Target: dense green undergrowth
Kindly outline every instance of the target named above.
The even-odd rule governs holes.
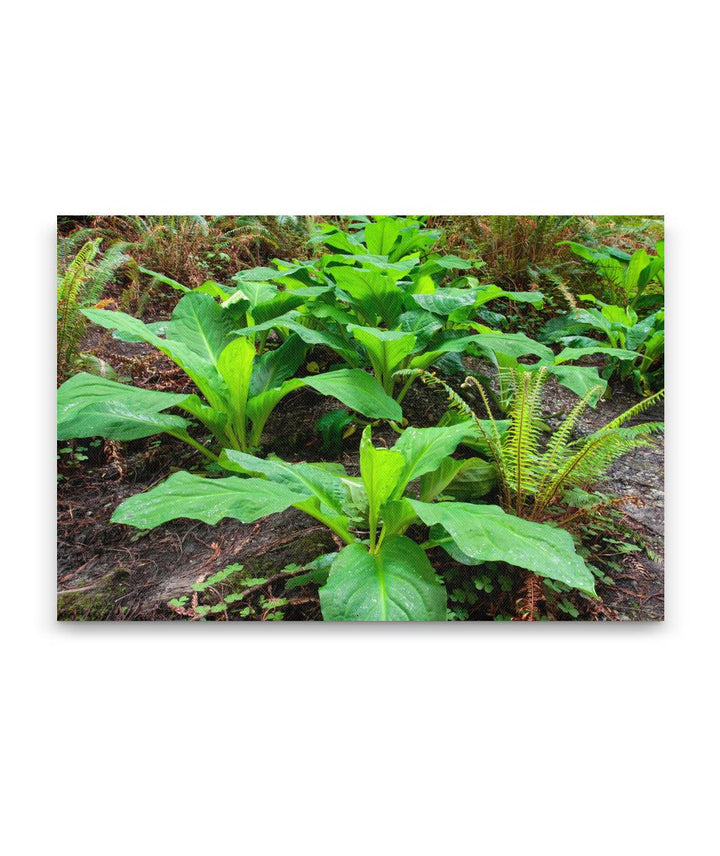
[[[169,319],[149,321],[99,302],[103,279],[128,256],[128,243],[110,245],[105,266],[95,260],[102,240],[78,230],[87,241],[59,276],[58,307],[64,333],[62,374],[73,374],[58,389],[58,441],[102,437],[118,443],[165,435],[184,442],[198,455],[195,470],[176,472],[154,488],[127,498],[115,511],[112,521],[144,532],[179,518],[214,524],[229,517],[249,524],[290,508],[298,509],[332,532],[338,551],[318,556],[292,579],[316,586],[325,620],[441,620],[463,616],[459,599],[471,597],[456,569],[464,565],[474,586],[489,593],[494,585],[519,588],[519,618],[541,618],[535,604],[544,585],[568,617],[577,611],[565,593],[593,600],[599,572],[577,526],[568,525],[578,504],[591,508],[593,494],[616,458],[651,441],[663,424],[634,421],[662,396],[664,341],[664,243],[630,252],[615,247],[567,241],[573,218],[552,218],[533,229],[515,217],[515,229],[532,232],[523,245],[530,258],[515,254],[511,274],[494,283],[481,253],[484,245],[496,266],[503,263],[502,243],[514,234],[511,221],[494,232],[477,218],[460,243],[453,218],[354,217],[307,223],[307,258],[273,258],[225,277],[176,279],[178,267],[156,270],[133,261],[137,273],[177,298]],[[360,424],[359,474],[350,473],[340,461],[288,462],[266,451],[283,439],[267,434],[270,417],[286,396],[302,388],[339,401],[347,409],[331,411],[317,424],[329,449],[338,448],[338,433]],[[117,341],[149,344],[184,372],[192,393],[130,385],[97,362],[78,372],[81,335],[87,322],[112,332]],[[576,436],[582,412],[612,392],[612,383],[630,383],[646,399],[589,436]],[[447,410],[434,427],[409,425],[402,407],[412,387],[441,389]],[[257,613],[232,592],[206,608],[198,603],[192,608],[180,597],[169,608],[178,616],[253,618]],[[553,433],[541,417],[543,395],[550,377],[576,395],[577,403]],[[157,232],[171,248],[191,226],[174,217]],[[564,253],[586,264],[576,288],[560,272]],[[393,446],[373,444],[373,426],[389,425],[397,438]],[[436,559],[438,549],[452,559],[452,572]],[[263,614],[283,617],[278,605]]]

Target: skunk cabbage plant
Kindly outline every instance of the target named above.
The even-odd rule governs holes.
[[[227,516],[247,523],[294,506],[327,526],[344,546],[330,558],[327,580],[320,590],[322,612],[325,620],[446,620],[446,591],[422,547],[404,533],[413,523],[432,527],[437,542],[452,554],[459,551],[472,562],[500,561],[594,594],[593,575],[575,549],[571,536],[562,529],[517,518],[496,506],[460,501],[433,501],[467,468],[465,462],[449,458],[459,444],[478,430],[472,421],[445,427],[406,429],[391,449],[376,448],[371,441],[371,426],[365,427],[360,446],[360,477],[349,476],[340,464],[287,463],[277,459],[262,459],[235,449],[224,450],[218,462],[234,475],[213,479],[178,471],[160,485],[126,500],[115,510],[113,521],[147,530],[177,518],[188,518],[214,524]],[[484,474],[478,478],[478,492],[490,490],[492,464],[474,458],[470,465]]]

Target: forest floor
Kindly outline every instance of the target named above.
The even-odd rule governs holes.
[[[282,597],[289,601],[282,607],[286,620],[317,620],[321,619],[316,586],[304,586],[285,593],[286,568],[290,563],[301,567],[320,555],[339,549],[330,532],[294,508],[250,525],[227,519],[214,526],[179,519],[146,533],[110,523],[111,514],[123,499],[160,483],[175,470],[197,467],[197,455],[181,442],[165,436],[127,443],[76,441],[72,445],[89,459],[79,464],[60,456],[58,493],[58,618],[68,620],[168,620],[176,617],[168,605],[169,599],[190,594],[192,585],[234,562],[244,565],[243,576],[263,578],[261,603],[252,617],[262,619],[271,613],[273,599]],[[661,437],[652,448],[640,448],[614,464],[602,492],[634,498],[623,506],[624,521],[651,549],[631,551],[620,559],[621,572],[613,574],[614,585],[599,584],[600,610],[580,602],[581,617],[608,620],[663,620],[664,447]],[[284,398],[267,425],[267,438],[278,437],[282,447],[265,446],[287,460],[339,460],[351,474],[358,474],[359,430],[344,440],[341,453],[328,457],[313,426],[321,414],[339,405],[303,388]],[[109,362],[118,372],[138,386],[182,392],[193,390],[190,381],[176,366],[148,345],[124,343],[98,328],[89,330],[84,347]],[[444,395],[415,382],[402,405],[410,424],[420,427],[436,424],[445,409]],[[584,414],[578,433],[589,434],[638,401],[636,394],[621,389]],[[553,426],[572,407],[577,397],[551,380],[547,383],[548,421]],[[397,436],[388,425],[380,424],[372,430],[375,445],[393,445]],[[482,597],[470,620],[491,619],[493,610]],[[663,419],[661,407],[642,415],[649,420]],[[444,555],[434,558],[439,570],[453,563]],[[257,592],[247,591],[250,601]]]

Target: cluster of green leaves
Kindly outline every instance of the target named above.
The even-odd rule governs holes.
[[[582,295],[580,299],[593,305],[588,308],[575,308],[550,320],[544,328],[541,338],[548,343],[560,343],[563,348],[556,361],[592,354],[600,354],[609,357],[601,376],[607,381],[616,373],[622,381],[631,380],[636,390],[643,395],[648,395],[664,386],[664,346],[665,342],[664,321],[665,312],[661,308],[640,319],[632,306],[620,306],[604,303],[591,295]],[[604,342],[592,337],[590,333],[604,337]]]
[[[247,451],[259,448],[262,431],[273,409],[289,392],[304,386],[333,397],[370,418],[401,420],[401,409],[368,373],[353,367],[301,378],[293,376],[305,358],[307,347],[298,336],[291,336],[278,348],[258,356],[253,336],[236,334],[238,313],[245,313],[250,301],[237,301],[229,307],[219,304],[210,294],[193,292],[182,296],[169,321],[147,324],[123,312],[94,309],[84,311],[89,319],[129,340],[149,342],[176,363],[191,379],[201,395],[190,395],[148,390],[81,373],[68,380],[58,391],[58,439],[98,435],[117,440],[132,440],[164,432],[188,443],[213,459],[217,456],[189,434],[190,421],[185,417],[165,412],[176,407],[203,424],[217,442],[217,449],[232,448]]]
[[[534,355],[574,391],[584,392],[590,382],[599,382],[596,370],[556,364],[551,349],[520,334],[497,332],[473,320],[475,311],[497,296],[534,304],[543,301],[540,292],[508,292],[465,275],[440,288],[447,271],[469,269],[473,262],[428,252],[438,233],[409,218],[381,218],[348,234],[334,227],[321,227],[317,237],[336,251],[308,264],[277,262],[275,268],[255,268],[236,275],[233,287],[207,281],[193,290],[163,275],[155,274],[183,294],[169,321],[148,324],[123,312],[85,308],[85,316],[124,340],[149,342],[181,367],[201,394],[184,395],[149,391],[80,373],[59,389],[59,439],[100,435],[114,440],[129,440],[164,432],[184,440],[212,458],[223,447],[255,452],[260,446],[262,432],[271,412],[284,396],[303,385],[335,398],[368,418],[402,420],[400,403],[413,377],[395,394],[397,371],[426,368],[449,354],[456,358],[455,370],[462,370],[461,353],[484,355],[499,365],[516,364],[519,357]],[[311,346],[327,345],[345,362],[343,368],[300,378],[295,376]],[[188,418],[165,412],[178,407],[203,425],[218,444],[214,453],[190,435]],[[273,350],[266,350],[269,331],[274,329],[282,344]],[[369,365],[374,370],[375,380],[362,369]]]
[[[564,241],[559,244],[569,246],[573,253],[592,265],[602,280],[613,302],[629,306],[640,311],[653,310],[663,306],[664,272],[664,241],[658,241],[655,246],[656,255],[651,255],[643,247],[631,254],[614,247],[604,247],[596,249],[571,241]]]
[[[202,621],[220,616],[227,620],[230,611],[234,609],[236,617],[242,620],[255,616],[256,608],[246,602],[248,592],[255,588],[263,587],[268,581],[267,577],[257,578],[242,576],[236,586],[228,591],[225,587],[231,577],[238,577],[245,567],[238,563],[233,563],[206,578],[195,583],[191,587],[192,595],[183,595],[170,599],[167,607],[180,616]],[[261,594],[258,605],[262,612],[263,620],[282,621],[285,615],[282,609],[289,601],[284,598],[268,598]],[[282,571],[288,573],[297,570],[297,566],[288,566]],[[204,602],[200,603],[201,596]]]
[[[486,358],[498,367],[517,365],[520,359],[536,359],[536,367],[546,366],[559,382],[581,395],[593,386],[606,387],[595,368],[568,365],[588,352],[574,354],[567,350],[558,361],[549,347],[522,334],[495,329],[484,322],[500,322],[504,316],[487,311],[487,303],[499,299],[541,308],[544,297],[540,291],[508,291],[492,283],[481,283],[471,272],[483,267],[484,262],[432,251],[440,230],[428,229],[416,218],[383,217],[371,222],[357,217],[347,232],[329,224],[319,228],[310,240],[332,251],[304,264],[275,261],[276,268],[257,268],[238,275],[235,282],[241,292],[227,302],[246,298],[250,280],[263,281],[268,305],[264,319],[253,313],[243,333],[265,337],[271,329],[283,340],[293,333],[309,345],[327,345],[346,365],[370,368],[387,394],[402,402],[412,381],[411,374],[398,390],[399,372],[442,364],[444,370],[458,373],[466,371],[460,357],[464,354]],[[290,303],[301,291],[311,299]],[[269,291],[271,283],[286,290],[276,293]]]
[[[474,422],[442,427],[406,430],[391,449],[377,449],[371,442],[370,425],[365,428],[360,447],[360,477],[349,476],[340,464],[290,464],[277,459],[263,459],[229,448],[219,457],[221,466],[235,475],[216,479],[180,472],[149,491],[129,498],[116,509],[112,521],[147,530],[180,517],[214,524],[226,516],[247,523],[294,506],[330,528],[346,545],[331,560],[326,584],[319,591],[325,620],[446,620],[447,594],[423,550],[437,545],[475,565],[485,561],[501,561],[594,594],[593,576],[576,552],[571,536],[562,529],[517,518],[496,506],[453,500],[436,502],[441,493],[453,490],[470,468],[482,472],[475,492],[487,491],[493,483],[487,472],[493,466],[480,460],[456,460],[450,457],[462,440],[478,435]],[[431,539],[422,547],[404,533],[414,523],[431,527]]]
[[[319,558],[312,579],[321,582],[320,604],[326,620],[445,620],[448,594],[425,552],[438,546],[463,565],[500,562],[594,596],[594,578],[566,530],[541,521],[567,488],[584,487],[617,456],[646,441],[648,429],[623,427],[631,411],[582,442],[572,442],[571,432],[585,406],[594,404],[607,386],[595,367],[568,365],[591,352],[626,361],[639,358],[631,336],[606,344],[594,340],[567,343],[559,354],[527,336],[486,327],[488,302],[499,299],[541,306],[541,292],[508,292],[471,274],[483,263],[432,251],[440,233],[417,217],[352,218],[346,230],[322,224],[310,241],[329,250],[310,262],[273,260],[274,267],[256,267],[234,275],[231,286],[208,280],[193,289],[162,274],[145,271],[182,294],[169,320],[148,324],[123,312],[86,308],[83,315],[123,340],[150,343],[182,369],[198,391],[177,393],[149,390],[80,372],[58,390],[58,440],[99,436],[115,440],[132,440],[165,433],[190,445],[231,475],[220,478],[178,472],[153,489],[124,501],[112,519],[144,531],[180,517],[214,524],[225,517],[251,522],[294,506],[327,526],[345,545],[337,554]],[[401,436],[391,449],[373,447],[369,424],[360,442],[360,476],[350,476],[340,464],[289,463],[257,455],[269,415],[285,396],[303,386],[332,397],[368,419],[388,419]],[[402,428],[402,401],[414,379],[435,365],[461,373],[465,354],[488,358],[499,370],[500,390],[494,401],[509,419],[495,420],[483,384],[476,383],[489,417],[480,421],[460,400],[437,428]],[[548,374],[578,394],[581,399],[544,449],[540,443],[540,389]],[[335,448],[356,418],[341,409],[318,425],[327,446]],[[314,367],[298,377],[312,347],[328,347],[341,362],[326,372]],[[405,533],[411,525],[430,528],[422,546]],[[498,483],[503,507],[481,502]],[[461,443],[479,453],[471,458],[452,458]],[[227,610],[225,599],[208,606],[207,612]],[[199,422],[203,435],[193,436]]]

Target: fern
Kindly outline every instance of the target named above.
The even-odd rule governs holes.
[[[481,421],[468,403],[445,383],[430,372],[416,370],[397,373],[418,377],[425,383],[442,389],[448,396],[448,411],[440,424],[448,424],[462,420],[472,420],[488,446],[496,468],[501,489],[501,504],[505,510],[533,520],[547,517],[550,506],[570,488],[587,489],[604,478],[607,470],[615,460],[636,448],[652,444],[652,435],[663,430],[663,422],[649,422],[625,428],[627,421],[641,414],[662,398],[663,391],[640,402],[589,436],[575,441],[571,440],[573,430],[598,388],[591,389],[575,405],[542,450],[541,395],[546,376],[545,369],[530,373],[520,368],[506,372],[505,382],[514,390],[508,415],[512,421],[509,429],[502,433],[492,412],[486,392],[475,377],[467,377],[462,387],[477,390],[482,400],[490,423]]]
[[[95,304],[118,269],[128,262],[129,258],[123,251],[123,246],[119,244],[111,246],[103,256],[97,259],[102,238],[98,237],[85,243],[72,260],[65,271],[58,274],[57,295],[57,372],[60,379],[64,378],[72,369],[78,359],[78,350],[85,328],[86,320],[80,309]],[[59,246],[58,253],[60,266],[62,269],[62,252]]]
[[[58,374],[62,377],[77,356],[77,347],[84,328],[84,317],[80,311],[85,302],[87,284],[90,279],[91,264],[99,249],[100,238],[85,243],[69,265],[63,276],[59,278],[57,290],[57,344]]]
[[[501,448],[504,465],[504,478],[515,497],[515,510],[518,516],[522,516],[527,494],[534,494],[536,490],[538,449],[541,429],[540,422],[540,389],[546,378],[546,369],[542,368],[535,373],[505,370],[506,374],[512,378],[513,396],[509,414],[511,425],[503,438]]]
[[[664,424],[656,421],[643,423],[630,427],[622,427],[630,420],[646,411],[664,397],[664,389],[641,401],[612,420],[596,432],[581,440],[568,444],[569,431],[563,432],[564,424],[558,430],[557,434],[563,433],[562,441],[551,460],[545,461],[547,475],[537,501],[537,513],[543,513],[553,500],[563,492],[573,487],[584,488],[602,479],[610,465],[621,456],[639,447],[652,445],[651,436],[664,430]],[[584,398],[580,404],[584,406],[588,402]],[[566,422],[574,415],[572,411]]]

